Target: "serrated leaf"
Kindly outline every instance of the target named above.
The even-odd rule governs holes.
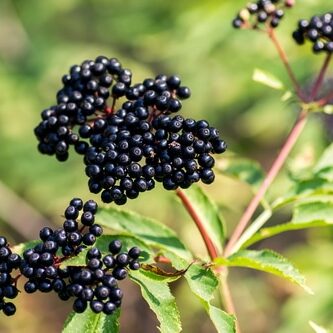
[[[205,228],[216,248],[221,253],[225,238],[224,226],[224,222],[219,214],[218,208],[216,204],[207,196],[203,189],[198,186],[194,184],[190,188],[185,190],[181,190],[182,192],[187,198],[191,204],[195,212],[195,214],[199,217]]]
[[[236,320],[234,316],[230,315],[218,308],[214,306],[210,305],[209,310],[208,308],[208,313],[218,333],[236,333],[235,320]]]
[[[25,250],[32,248],[35,248],[33,247],[41,242],[40,240],[34,240],[27,242],[18,244],[12,247],[11,248],[12,252],[19,254],[21,256],[22,256]]]
[[[216,166],[218,171],[222,172],[222,174],[226,176],[230,176],[248,184],[253,188],[257,189],[263,181],[265,174],[259,163],[255,161],[249,159],[236,157],[234,156],[229,156],[218,161]]]
[[[254,71],[253,75],[252,77],[253,81],[260,83],[274,89],[279,90],[283,89],[284,86],[282,82],[271,73],[256,68]]]
[[[314,322],[313,321],[309,321],[309,324],[314,331],[316,333],[329,333],[329,331],[322,327],[318,325]]]
[[[103,333],[119,333],[119,320],[120,310],[115,311],[112,315],[106,315],[102,313],[97,314],[93,313],[89,307],[85,312],[80,314],[73,312],[69,315],[65,322],[62,333],[80,333],[84,332]]]
[[[176,253],[183,258],[188,259],[192,257],[190,253],[181,242],[178,238],[177,234],[172,230],[164,225],[152,219],[140,215],[133,212],[113,208],[107,209],[100,209],[96,216],[96,222],[115,231],[126,233],[135,237],[141,240],[148,245],[157,247],[158,248],[163,248],[168,249]]]
[[[143,242],[135,237],[131,236],[121,235],[103,235],[98,238],[94,246],[98,248],[103,254],[109,253],[108,246],[112,240],[117,239],[121,240],[122,244],[122,251],[127,252],[131,247],[136,246],[141,249],[140,262],[146,262],[151,261],[150,253],[152,252],[150,248]],[[88,248],[82,251],[77,255],[66,260],[61,263],[61,267],[72,266],[86,266],[86,255],[91,247]]]
[[[201,264],[197,263],[193,263],[188,269],[185,275],[189,287],[194,295],[199,298],[203,306],[213,323],[218,333],[236,333],[235,317],[211,305],[210,302],[213,298],[219,282],[217,278],[210,268],[205,267]],[[164,252],[164,255],[171,260],[173,266],[177,269],[183,269],[189,266],[187,261],[170,252]]]
[[[140,271],[131,272],[130,275],[131,280],[140,286],[142,295],[148,304],[150,308],[156,315],[160,323],[160,327],[159,328],[162,333],[176,333],[181,332],[181,325],[179,312],[176,304],[175,299],[171,293],[167,282],[163,280],[157,280],[156,273]]]
[[[306,286],[304,277],[286,258],[279,254],[270,250],[262,250],[258,251],[250,250],[242,250],[226,258],[220,258],[216,259],[216,263],[220,265],[230,266],[235,267],[245,267],[254,269],[262,271],[276,275],[294,283],[300,286],[304,289],[309,293],[312,294],[312,292],[309,287]]]

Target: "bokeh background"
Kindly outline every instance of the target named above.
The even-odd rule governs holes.
[[[260,34],[232,30],[230,22],[240,7],[245,6],[246,0],[185,0],[181,1],[117,0],[0,0],[0,234],[7,234],[12,244],[37,237],[41,224],[60,225],[64,208],[73,196],[90,198],[80,156],[71,156],[67,163],[58,163],[55,158],[40,155],[37,151],[33,129],[39,121],[41,110],[55,102],[55,93],[60,87],[60,79],[70,66],[101,54],[119,58],[123,64],[134,71],[134,82],[161,73],[171,74],[177,73],[192,90],[192,98],[186,102],[183,111],[185,116],[206,119],[220,129],[232,152],[244,156],[257,159],[267,170],[295,118],[296,110],[292,103],[281,101],[281,91],[273,90],[252,81],[253,69],[258,68],[272,72],[288,86],[289,82],[269,40]],[[316,230],[306,232],[295,232],[271,239],[256,246],[260,248],[269,246],[285,254],[303,271],[316,294],[312,297],[293,285],[271,276],[239,268],[231,272],[231,286],[239,316],[240,323],[245,333],[270,333],[311,332],[307,321],[311,320],[333,329],[333,294],[332,229]],[[32,297],[19,296],[17,315],[9,319],[0,314],[0,332],[35,332],[42,329],[51,333],[60,331],[71,306],[47,295],[37,294]],[[313,56],[309,46],[297,47],[289,37],[298,19],[333,9],[328,0],[302,0],[288,12],[278,32],[279,37],[284,45],[297,76],[306,86],[320,66],[324,56]],[[205,256],[205,250],[197,232],[173,194],[157,189],[128,204],[128,208],[157,219],[176,229],[190,248]],[[238,182],[222,176],[207,190],[217,202],[231,232],[251,196],[250,190]],[[126,294],[122,315],[121,333],[144,333],[157,332],[155,317],[141,300],[137,287],[125,282]],[[332,139],[332,129],[329,117],[313,116],[293,153],[294,160],[313,162]],[[172,285],[180,309],[185,333],[215,332],[197,300],[191,296],[185,284],[180,282]],[[290,185],[284,171],[270,192],[271,196],[285,193]],[[273,223],[287,221],[290,212],[284,211],[273,219]]]

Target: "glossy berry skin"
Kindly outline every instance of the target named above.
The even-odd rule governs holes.
[[[247,3],[247,6],[240,11],[239,12],[232,22],[232,26],[237,29],[242,28],[250,29],[254,29],[258,28],[261,24],[268,23],[271,28],[274,29],[278,27],[282,18],[284,17],[284,11],[285,9],[293,7],[295,1],[291,0],[257,0],[259,1]]]
[[[309,20],[303,19],[299,21],[297,29],[293,32],[292,36],[297,44],[301,45],[308,41],[312,44],[312,49],[313,53],[317,54],[325,52],[330,54],[333,53],[333,13],[329,12],[319,16],[314,16]]]

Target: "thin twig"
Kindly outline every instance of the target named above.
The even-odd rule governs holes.
[[[330,93],[321,99],[317,101],[316,100],[316,104],[320,107],[324,106],[328,104],[329,104],[330,100],[332,100],[333,98],[333,92],[331,91]]]
[[[252,217],[260,202],[264,196],[267,190],[277,175],[284,164],[290,152],[294,146],[304,127],[306,123],[307,117],[307,112],[302,110],[299,114],[298,118],[294,126],[290,132],[280,152],[274,162],[266,177],[260,187],[257,193],[253,198],[242,216],[229,241],[225,248],[224,252],[226,256],[230,255],[233,252],[235,243],[236,243],[242,234]]]
[[[177,188],[176,193],[181,200],[184,206],[192,218],[196,225],[200,233],[205,244],[210,257],[213,260],[218,257],[218,252],[207,232],[203,223],[198,215],[195,210],[192,204],[186,195],[183,190]]]
[[[310,98],[311,102],[312,101],[315,99],[318,92],[323,82],[325,74],[328,68],[331,58],[332,54],[330,53],[329,52],[325,58],[323,65],[315,82],[311,91]]]
[[[286,53],[282,47],[276,36],[275,31],[274,29],[270,28],[267,31],[269,37],[273,43],[276,48],[280,58],[284,65],[287,71],[289,77],[299,98],[302,100],[304,98],[299,84],[293,71],[289,63]]]

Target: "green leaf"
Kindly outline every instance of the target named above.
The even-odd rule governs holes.
[[[224,243],[225,237],[224,226],[224,222],[221,218],[218,211],[218,207],[216,205],[206,194],[199,186],[194,184],[188,189],[182,190],[185,195],[191,203],[191,204],[194,209],[196,214],[200,219],[205,227],[206,230],[219,252],[222,252],[222,247]]]
[[[264,228],[260,230],[243,244],[241,248],[245,248],[259,241],[279,234],[287,231],[298,230],[317,227],[325,227],[333,225],[333,196],[327,195],[318,195],[304,198],[298,203],[294,205],[294,208],[292,220],[288,223],[278,225],[271,227]]]
[[[163,254],[170,259],[174,267],[179,270],[188,268],[184,276],[193,294],[198,297],[207,313],[212,321],[215,327],[219,333],[236,333],[235,322],[235,317],[221,310],[216,308],[209,303],[214,298],[214,294],[218,286],[219,281],[211,269],[205,267],[201,264],[197,263],[193,263],[190,267],[188,267],[189,263],[176,255],[170,252],[165,251]]]
[[[166,281],[156,279],[156,274],[140,270],[138,271],[134,271],[130,273],[130,277],[132,281],[136,283],[140,286],[142,295],[148,304],[151,309],[156,315],[160,323],[160,327],[159,328],[162,333],[176,333],[181,332],[181,325],[179,312],[174,298]]]
[[[231,156],[218,160],[217,166],[217,170],[219,170],[222,174],[226,176],[230,176],[248,184],[253,188],[257,189],[263,181],[265,174],[259,163],[255,161],[249,159],[241,158],[234,156]]]
[[[158,248],[163,248],[168,249],[176,253],[183,258],[188,259],[192,258],[190,253],[181,242],[178,238],[177,234],[172,230],[164,225],[154,220],[140,215],[133,212],[112,208],[108,209],[100,209],[96,216],[96,222],[115,231],[122,232],[136,237],[148,245],[157,247]]]
[[[324,170],[331,169],[333,169],[333,144],[331,144],[331,145],[327,147],[317,163],[314,168],[314,173],[318,175],[319,174]]]
[[[109,253],[108,246],[111,241],[115,239],[118,239],[122,241],[122,251],[128,251],[131,247],[136,246],[140,247],[141,251],[140,261],[143,262],[151,261],[151,257],[150,254],[152,251],[145,243],[135,237],[131,236],[123,235],[103,235],[98,238],[94,246],[100,249],[103,254]],[[68,266],[86,266],[86,254],[91,247],[89,247],[82,251],[76,256],[70,258],[62,262],[61,265],[62,268]]]
[[[62,333],[80,333],[84,332],[101,333],[115,333],[119,332],[119,320],[120,310],[117,310],[114,314],[110,315],[101,314],[95,314],[88,308],[85,312],[80,314],[73,312],[69,315],[65,322]]]
[[[34,240],[27,242],[18,244],[12,247],[11,248],[12,252],[14,252],[22,256],[25,250],[32,248],[34,248],[34,246],[42,242],[39,240]]]
[[[293,217],[291,223],[309,223],[318,221],[319,222],[323,222],[327,224],[333,224],[333,196],[317,196],[315,197],[311,197],[307,199],[307,201],[299,203],[300,204],[295,205],[294,210]]]
[[[309,321],[309,324],[314,331],[316,333],[329,333],[329,331],[322,327],[318,325],[314,322],[313,321]]]
[[[255,69],[252,77],[253,81],[260,83],[274,89],[279,90],[283,89],[284,86],[282,82],[272,74],[268,72],[264,71],[260,69]]]
[[[242,250],[226,258],[220,258],[216,259],[216,263],[220,265],[230,266],[235,267],[245,267],[254,269],[262,271],[273,274],[288,280],[304,288],[307,292],[313,294],[309,287],[306,286],[304,276],[285,258],[281,255],[270,250],[262,250],[258,251],[250,250]]]
[[[210,305],[208,311],[208,313],[218,333],[236,333],[235,321],[235,317],[232,315],[230,315],[218,308],[214,306]]]

